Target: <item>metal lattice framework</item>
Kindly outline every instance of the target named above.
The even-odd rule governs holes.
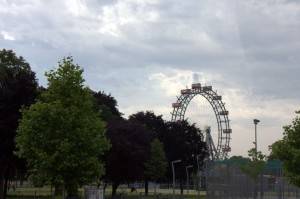
[[[172,104],[173,109],[172,116],[172,121],[185,120],[185,119],[189,121],[189,119],[186,115],[186,112],[190,104],[195,97],[198,96],[204,97],[213,111],[214,118],[217,133],[216,133],[215,137],[211,135],[211,129],[208,123],[204,130],[200,128],[202,132],[205,130],[205,138],[207,145],[209,154],[211,160],[220,160],[224,159],[231,150],[230,145],[230,138],[232,131],[230,128],[228,116],[230,112],[226,110],[225,105],[222,101],[222,96],[218,95],[217,92],[212,90],[212,86],[203,86],[199,83],[195,83],[197,84],[192,84],[192,89],[185,89],[181,90],[181,95],[177,98],[177,102]],[[196,108],[192,111],[195,111],[201,114],[201,110],[194,110],[198,108]],[[197,125],[199,118],[196,118],[195,122],[197,127]]]

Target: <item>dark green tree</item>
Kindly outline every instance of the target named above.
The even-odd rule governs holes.
[[[300,187],[300,166],[299,168],[300,162],[300,116],[299,118],[300,111],[296,111],[297,116],[293,119],[292,124],[283,127],[284,131],[282,139],[274,143],[270,146],[271,151],[271,155],[269,155],[275,159],[278,159],[282,161],[283,161],[283,168],[285,172],[285,176],[286,175],[290,181],[290,182],[299,187]]]
[[[95,99],[95,102],[98,107],[99,111],[100,109],[101,118],[105,121],[109,122],[112,121],[121,120],[123,115],[120,111],[119,113],[117,102],[115,98],[109,94],[108,96],[104,91],[102,92],[92,92]]]
[[[198,156],[200,164],[204,162],[202,161],[208,156],[206,145],[202,132],[194,124],[190,124],[187,120],[180,120],[182,121],[168,122],[168,128],[169,134],[174,134],[168,138],[168,145],[164,145],[166,150],[170,157],[170,160],[174,160],[181,159],[184,164],[182,165],[193,165],[196,170],[197,166],[196,156]]]
[[[182,182],[184,180],[186,173],[185,169],[185,165],[193,165],[193,172],[196,173],[198,168],[197,161],[197,155],[199,161],[200,169],[204,162],[204,160],[208,155],[206,144],[203,139],[203,135],[201,131],[194,124],[190,124],[187,120],[181,120],[167,123],[168,129],[165,135],[165,140],[164,144],[170,167],[172,161],[180,159],[183,162],[178,166],[176,168],[176,174],[180,180],[181,186],[181,193],[183,193],[183,189]],[[172,178],[171,168],[169,170],[168,177],[170,181]]]
[[[29,64],[25,61],[23,57],[17,57],[15,53],[11,50],[0,50],[0,121],[0,199],[6,198],[7,183],[10,176],[9,174],[15,173],[15,169],[21,169],[18,167],[24,168],[24,163],[12,154],[15,149],[15,144],[14,139],[16,135],[16,131],[18,126],[18,120],[20,119],[21,115],[19,111],[22,106],[28,106],[34,102],[37,96],[37,88],[38,84],[34,73],[31,69]]]
[[[253,179],[256,180],[261,173],[264,167],[265,163],[266,156],[262,154],[262,152],[261,151],[257,151],[257,153],[255,148],[253,148],[248,151],[248,161],[246,165],[241,167],[240,168],[241,171],[246,174]]]
[[[155,197],[156,195],[156,180],[159,178],[164,176],[165,175],[168,163],[167,162],[165,153],[163,145],[158,139],[154,139],[151,144],[150,156],[149,160],[146,161],[145,166],[146,167],[145,172],[145,176],[152,180],[154,180],[155,186]]]
[[[254,198],[257,198],[257,180],[259,176],[262,172],[265,165],[266,156],[264,155],[263,155],[261,151],[257,151],[255,150],[257,149],[253,148],[248,151],[248,161],[246,165],[240,167],[241,172],[245,173],[247,175],[251,178],[253,179],[253,192]]]
[[[240,166],[243,166],[247,164],[249,160],[250,159],[242,156],[234,156],[230,157],[231,158],[225,160],[225,161],[230,163],[233,164]]]
[[[114,196],[118,187],[121,183],[126,183],[132,182],[143,179],[144,172],[145,168],[145,163],[149,155],[150,144],[155,137],[156,137],[155,132],[149,130],[142,125],[136,122],[132,121],[124,120],[113,122],[108,123],[107,135],[112,144],[112,148],[109,150],[105,156],[106,168],[106,173],[104,179],[106,183],[112,183],[112,195]]]
[[[133,114],[129,116],[129,120],[131,120],[139,123],[145,126],[146,126],[147,129],[152,130],[158,133],[158,137],[166,131],[166,124],[162,117],[162,115],[155,115],[154,112],[150,111],[146,111],[146,112],[141,111],[134,114]]]
[[[62,60],[56,70],[52,70],[46,73],[48,80],[48,89],[42,93],[41,98],[34,104],[27,108],[22,109],[22,118],[20,122],[16,139],[18,150],[17,155],[26,159],[30,170],[31,179],[36,183],[41,184],[48,183],[57,187],[60,186],[64,187],[67,192],[68,196],[76,196],[79,187],[87,183],[90,183],[98,180],[100,176],[104,174],[104,166],[98,158],[102,154],[111,146],[105,136],[105,123],[100,119],[94,108],[94,100],[89,88],[84,86],[83,71],[78,65],[73,64],[73,57],[67,57]]]
[[[141,111],[131,115],[130,114],[129,119],[130,121],[134,121],[139,123],[146,127],[146,128],[155,132],[156,132],[157,138],[163,142],[164,143],[168,142],[167,130],[167,126],[165,121],[163,120],[162,115],[155,115],[154,112],[150,111],[145,111],[147,112]],[[144,179],[145,183],[145,195],[148,195],[148,180],[149,180],[146,175]]]

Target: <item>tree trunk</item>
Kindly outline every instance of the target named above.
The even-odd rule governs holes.
[[[148,196],[148,181],[149,183],[148,179],[145,179],[145,196]]]
[[[55,184],[55,185],[54,189],[55,187],[54,194],[55,196],[59,196],[62,195],[63,192],[62,187],[61,185]]]
[[[254,181],[253,186],[253,198],[256,199],[257,197],[257,192],[256,181],[254,178],[253,183]]]
[[[112,197],[114,198],[116,194],[116,191],[120,183],[112,183]]]
[[[156,193],[156,179],[154,182],[154,191],[155,199],[157,198]]]
[[[108,183],[106,182],[105,181],[103,188],[103,194],[105,194],[106,188]]]
[[[181,178],[180,180],[180,191],[182,197],[183,195],[183,186]]]
[[[8,185],[7,187],[8,183],[9,174],[9,170],[7,167],[5,171],[4,182],[4,186],[3,199],[6,199],[7,197],[7,189]]]
[[[9,171],[8,166],[8,160],[7,162],[0,166],[0,199],[6,199],[7,193],[7,187]]]
[[[4,199],[4,180],[5,182],[4,177],[5,169],[1,167],[0,168],[0,199]]]

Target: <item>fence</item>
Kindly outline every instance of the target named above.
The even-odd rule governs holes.
[[[281,167],[281,162],[272,161],[266,162],[264,169],[256,180],[254,180],[246,175],[240,171],[241,164],[239,164],[227,161],[223,161],[209,164],[203,174],[206,184],[206,198],[209,199],[295,199],[300,198],[300,189],[288,183],[288,182],[284,177]]]

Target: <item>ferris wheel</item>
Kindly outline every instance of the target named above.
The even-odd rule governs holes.
[[[227,153],[231,151],[230,142],[230,138],[232,131],[230,128],[228,116],[230,112],[226,110],[225,105],[222,101],[222,96],[218,95],[217,92],[212,90],[212,86],[203,86],[199,83],[192,84],[191,90],[188,88],[181,90],[181,95],[177,98],[177,102],[172,104],[173,109],[172,116],[172,121],[184,120],[188,120],[191,124],[195,124],[201,131],[204,135],[210,159],[214,161],[215,160],[221,160],[227,157]]]

